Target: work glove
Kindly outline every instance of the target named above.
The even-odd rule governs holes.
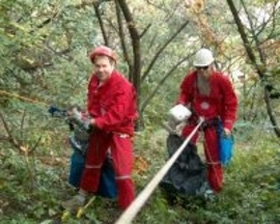
[[[91,121],[90,117],[84,116],[81,112],[76,109],[78,108],[73,108],[71,112],[69,117],[70,121],[71,121],[75,124],[82,129],[87,131],[90,130],[91,126]]]

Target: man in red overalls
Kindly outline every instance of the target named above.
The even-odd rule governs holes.
[[[112,156],[118,193],[118,202],[121,209],[126,209],[134,199],[134,185],[131,176],[133,165],[132,139],[134,131],[134,123],[137,117],[136,100],[136,94],[132,84],[128,82],[122,74],[115,70],[116,56],[112,49],[104,46],[99,46],[90,55],[90,59],[94,65],[95,69],[88,86],[88,113],[92,118],[90,122],[94,129],[90,137],[89,146],[86,157],[85,167],[80,185],[79,194],[75,196],[70,200],[64,203],[64,207],[72,210],[82,206],[85,202],[87,194],[97,192],[99,184],[101,168],[109,149]]]
[[[208,182],[213,191],[217,193],[221,191],[223,184],[223,173],[222,166],[219,160],[219,151],[217,129],[217,121],[221,120],[226,135],[230,135],[236,118],[237,104],[237,98],[231,83],[228,78],[221,73],[214,70],[213,65],[214,59],[211,51],[204,48],[197,52],[194,62],[195,71],[188,74],[183,81],[181,85],[181,91],[178,102],[188,107],[193,111],[193,115],[189,118],[187,123],[182,132],[183,137],[187,137],[192,131],[197,124],[198,120],[198,117],[203,117],[205,121],[202,127],[202,131],[205,139],[204,144],[204,150],[206,158],[208,174]],[[192,143],[196,143],[198,138],[198,132],[192,139]]]

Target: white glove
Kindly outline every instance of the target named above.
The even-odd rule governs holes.
[[[87,117],[86,117],[82,119],[82,122],[85,129],[88,130],[90,129],[91,121],[91,119]]]
[[[91,129],[90,128],[90,124],[91,120],[90,117],[87,117],[83,116],[81,112],[76,109],[78,108],[73,108],[72,111],[72,121],[81,128],[87,130]]]
[[[79,112],[75,106],[72,110],[72,114],[73,118],[74,119],[78,121],[81,121],[82,119],[82,113],[80,111]]]

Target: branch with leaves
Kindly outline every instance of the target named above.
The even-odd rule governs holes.
[[[149,74],[155,63],[159,57],[160,55],[167,47],[177,36],[189,23],[189,21],[187,21],[183,23],[178,29],[161,47],[154,56],[147,68],[143,74],[141,78],[141,82],[143,82]]]
[[[183,62],[187,61],[191,57],[195,54],[193,53],[191,53],[177,62],[165,75],[160,81],[157,85],[156,87],[153,91],[147,98],[143,103],[141,107],[141,114],[142,114],[148,105],[149,103],[158,91],[160,88],[165,82],[175,71]]]
[[[256,70],[258,75],[259,76],[261,81],[264,86],[264,98],[266,105],[267,112],[270,120],[274,128],[274,131],[277,137],[280,138],[280,129],[278,126],[277,121],[273,112],[273,111],[270,98],[270,93],[269,86],[266,82],[266,78],[265,74],[267,69],[262,59],[259,59],[260,63],[258,62],[257,57],[254,52],[251,44],[249,40],[248,36],[242,23],[235,5],[233,1],[234,0],[227,0],[230,9],[233,16],[239,32],[249,59]],[[258,42],[255,42],[256,45],[258,45]],[[253,40],[256,41],[256,39]]]
[[[104,42],[105,45],[108,46],[109,46],[109,43],[105,28],[103,21],[101,17],[100,8],[99,10],[100,3],[98,3],[94,1],[93,2],[92,4],[96,15],[96,16],[98,20],[99,25],[101,30]]]
[[[24,144],[23,143],[22,141],[18,139],[13,135],[12,131],[7,122],[4,115],[0,112],[0,118],[3,124],[5,130],[8,136],[0,136],[0,140],[8,141],[13,147],[17,149],[20,154],[22,154],[22,153],[27,156],[33,153],[38,146],[41,140],[42,136],[40,136],[32,147],[30,148]],[[20,124],[21,129],[22,130],[25,114],[24,114],[21,120],[21,126]],[[22,134],[23,132],[21,131],[21,132]]]

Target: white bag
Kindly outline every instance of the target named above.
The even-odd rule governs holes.
[[[188,108],[181,104],[179,104],[170,109],[169,114],[170,118],[176,122],[176,123],[180,123],[187,120],[191,115],[192,114],[190,110]]]

